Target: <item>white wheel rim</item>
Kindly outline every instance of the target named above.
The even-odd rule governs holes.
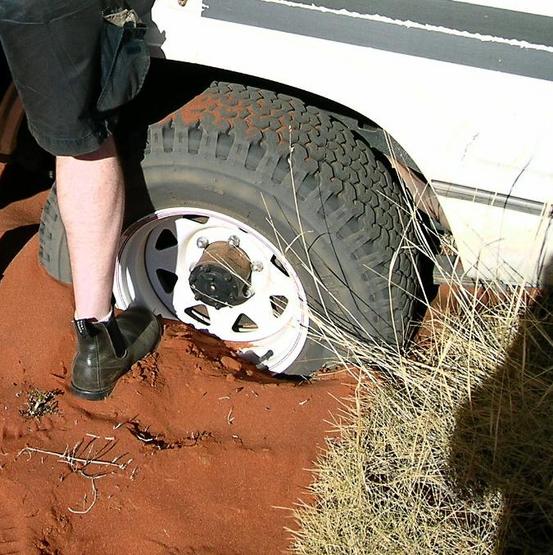
[[[264,366],[273,373],[282,373],[296,360],[306,341],[309,322],[306,296],[299,277],[279,249],[253,228],[225,214],[198,208],[179,207],[159,210],[133,224],[123,235],[116,266],[114,293],[118,307],[125,309],[132,303],[140,303],[166,318],[179,320],[218,337],[236,348],[244,358],[257,362],[261,359]],[[251,260],[260,263],[251,276],[252,296],[241,305],[224,307],[218,310],[195,299],[188,281],[189,274],[204,252],[197,244],[199,237],[207,239],[209,243],[226,240],[233,235],[239,238],[241,248]]]

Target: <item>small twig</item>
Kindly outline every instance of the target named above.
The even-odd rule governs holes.
[[[90,479],[92,485],[93,497],[92,502],[88,508],[82,511],[76,510],[68,506],[68,510],[72,513],[77,514],[87,514],[93,507],[98,499],[97,490],[95,483],[95,478],[82,474],[85,478]],[[86,494],[83,501],[86,502]]]
[[[113,426],[113,429],[116,430],[123,426],[123,425],[127,424],[136,420],[136,418],[140,415],[136,414],[135,416],[125,421],[117,423],[117,424]]]
[[[126,468],[128,463],[117,463],[94,459],[85,459],[77,457],[66,451],[62,453],[30,447],[25,447],[20,450],[17,456],[19,457],[22,453],[27,453],[30,457],[32,452],[39,453],[56,457],[62,462],[72,465],[77,462],[86,465],[103,465],[114,466],[122,470]]]
[[[145,443],[149,443],[155,440],[156,438],[152,436],[153,437],[145,437],[143,436],[139,433],[135,434],[135,436],[138,440],[143,442]]]
[[[96,459],[99,459],[103,457],[108,455],[116,446],[117,445],[117,441],[106,441],[105,445],[97,451],[94,455]],[[120,455],[118,458],[122,457],[124,455]]]
[[[78,471],[79,474],[84,477],[90,479],[102,478],[109,475],[113,474],[113,472],[108,472],[100,473],[92,475],[93,474],[89,474],[83,469]]]
[[[234,420],[234,416],[232,416],[233,409],[231,408],[227,416],[227,423],[231,426]]]

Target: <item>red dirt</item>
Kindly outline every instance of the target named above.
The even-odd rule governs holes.
[[[299,498],[308,498],[305,488],[313,477],[309,470],[331,432],[331,413],[339,413],[339,400],[351,392],[344,375],[310,384],[274,383],[253,373],[224,344],[179,325],[168,326],[156,355],[137,365],[118,385],[110,399],[94,403],[78,400],[66,390],[73,349],[71,290],[49,278],[37,263],[37,239],[35,235],[8,265],[0,282],[0,500],[0,552],[83,554],[139,553],[258,554],[283,553],[291,535],[284,529],[295,525],[289,510]],[[45,192],[0,208],[0,234],[18,228],[27,230],[38,221]],[[57,398],[59,413],[26,420],[20,413],[30,387],[63,391]],[[73,469],[54,454],[22,451],[25,447],[61,454],[70,450],[79,458],[116,461],[124,467],[75,463]]]

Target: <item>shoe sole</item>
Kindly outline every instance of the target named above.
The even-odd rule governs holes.
[[[94,401],[98,400],[102,400],[108,397],[112,392],[115,386],[103,390],[97,391],[84,390],[77,387],[71,382],[70,388],[71,392],[75,395],[81,398],[88,400]]]

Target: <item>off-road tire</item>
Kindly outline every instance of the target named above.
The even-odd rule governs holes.
[[[318,319],[335,334],[342,329],[360,339],[402,346],[410,334],[410,325],[419,288],[417,279],[419,258],[409,197],[380,158],[360,137],[326,112],[289,96],[235,84],[215,82],[205,91],[172,115],[150,127],[142,165],[145,183],[128,182],[126,226],[155,210],[179,206],[202,207],[228,214],[254,228],[283,249],[300,277],[311,308],[319,317],[312,322],[314,340],[309,339],[300,356],[286,373],[306,375],[333,357]],[[45,208],[40,229],[40,261],[52,276],[66,282],[70,280],[66,241],[53,190]],[[148,194],[145,202],[144,185]]]
[[[39,261],[49,274],[57,280],[67,284],[71,284],[72,280],[69,256],[65,231],[61,218],[58,205],[55,184],[51,190],[42,211],[39,229]]]

